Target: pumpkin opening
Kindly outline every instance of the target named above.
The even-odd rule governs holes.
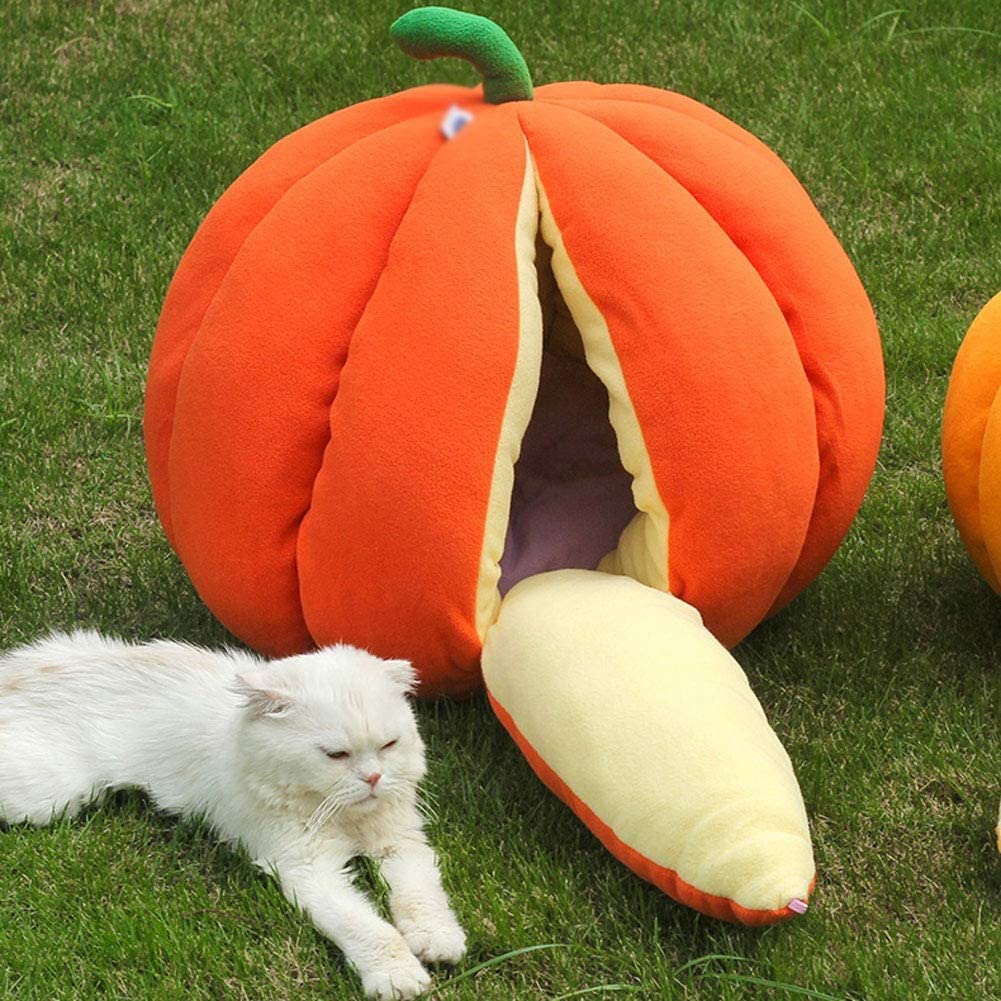
[[[532,574],[566,568],[595,569],[604,556],[617,545],[621,534],[637,512],[632,493],[632,477],[620,460],[616,434],[609,419],[609,392],[587,362],[582,337],[562,294],[552,266],[553,251],[539,232],[536,239],[536,268],[543,325],[543,346],[538,391],[514,474],[510,513],[501,564],[500,593],[505,594],[515,583]]]

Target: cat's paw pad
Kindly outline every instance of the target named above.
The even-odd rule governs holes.
[[[435,924],[422,924],[414,923],[399,929],[408,945],[416,956],[424,962],[431,964],[443,964],[456,965],[466,952],[466,935],[459,925],[451,916],[446,920],[440,921]]]
[[[382,965],[378,970],[370,971],[362,976],[363,988],[367,997],[381,1001],[406,1001],[422,994],[431,985],[431,976],[415,956],[409,955]]]

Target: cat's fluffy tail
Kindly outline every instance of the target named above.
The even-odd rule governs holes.
[[[69,635],[55,633],[31,645],[0,654],[0,822],[8,824],[26,822],[43,826],[62,814],[72,815],[104,792],[110,784],[102,774],[100,764],[88,747],[88,727],[84,707],[79,704],[79,680],[67,677],[71,660],[83,653],[107,650],[107,642],[95,633],[79,631]]]

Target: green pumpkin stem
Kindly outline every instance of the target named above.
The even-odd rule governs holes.
[[[415,58],[428,59],[450,56],[462,58],[470,62],[483,77],[484,98],[489,103],[497,104],[509,101],[532,99],[533,89],[530,73],[522,55],[503,29],[487,18],[445,7],[429,6],[412,10],[398,18],[390,28],[391,34],[404,52]]]

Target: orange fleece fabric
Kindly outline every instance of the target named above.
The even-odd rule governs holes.
[[[479,88],[424,86],[341,111],[285,138],[246,170],[211,211],[182,259],[164,305],[150,364],[144,429],[154,497],[166,531],[205,601],[234,633],[272,656],[339,639],[415,660],[426,693],[468,693],[479,685],[476,604],[487,504],[518,345],[515,225],[527,153],[532,156],[577,275],[608,324],[670,523],[665,587],[699,608],[709,628],[731,645],[814,578],[839,543],[856,512],[874,466],[882,425],[884,384],[878,335],[869,302],[845,254],[790,171],[759,140],[696,101],[653,88],[579,83],[538,87],[534,100],[485,105]],[[452,141],[443,140],[438,123],[453,102],[473,112],[473,119]]]
[[[998,391],[1001,387],[1001,294],[997,294],[973,321],[959,349],[951,375],[944,408],[942,441],[943,469],[948,500],[962,539],[981,573],[995,591],[1001,593],[1001,407]]]

